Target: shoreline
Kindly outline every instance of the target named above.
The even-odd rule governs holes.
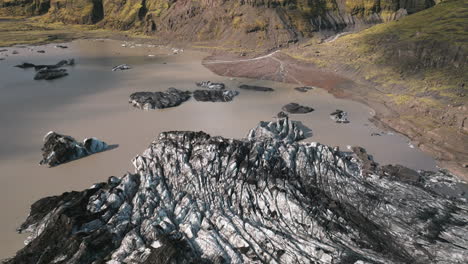
[[[453,159],[445,158],[455,155],[450,152],[426,140],[419,128],[407,122],[400,120],[398,112],[393,109],[384,101],[380,100],[373,94],[363,95],[361,90],[353,88],[361,85],[372,86],[368,83],[364,85],[360,76],[353,76],[337,69],[333,71],[329,69],[320,68],[313,64],[305,61],[301,61],[291,57],[279,50],[267,55],[247,59],[231,54],[230,61],[223,60],[224,56],[214,54],[204,59],[203,65],[217,74],[230,77],[246,77],[260,79],[264,78],[287,83],[292,83],[300,85],[318,86],[326,90],[335,97],[350,100],[361,103],[373,109],[375,115],[369,120],[375,125],[382,129],[390,130],[404,135],[413,141],[417,142],[417,146],[437,160],[438,164],[442,169],[446,169],[464,181],[468,181],[468,172],[466,165],[456,163]],[[319,72],[325,75],[333,75],[342,78],[342,83],[352,82],[352,89],[346,89],[334,87],[331,85],[323,85],[319,80],[315,80],[308,78],[314,74],[308,76],[304,74],[304,68],[309,68],[310,72]],[[277,58],[271,60],[282,60],[278,68],[283,68],[285,64],[291,68],[283,73],[278,70],[267,69],[276,66],[270,66],[271,62],[261,62],[276,56]],[[251,68],[262,68],[263,72],[253,72]],[[230,68],[222,64],[230,64]],[[381,93],[375,86],[373,89]],[[269,75],[262,76],[266,71]],[[215,63],[217,67],[212,67]],[[247,65],[249,63],[255,65]]]

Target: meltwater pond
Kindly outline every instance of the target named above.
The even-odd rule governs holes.
[[[290,119],[299,121],[311,130],[311,136],[304,141],[315,141],[344,149],[349,145],[363,146],[381,164],[401,164],[414,169],[435,169],[435,160],[416,148],[410,148],[408,139],[401,135],[384,133],[369,122],[373,110],[360,103],[336,98],[319,88],[303,93],[295,90],[296,85],[240,78],[233,79],[216,75],[201,65],[201,61],[208,53],[186,50],[175,55],[170,48],[148,45],[136,45],[110,40],[80,40],[64,44],[69,48],[56,48],[54,44],[30,47],[9,47],[0,54],[0,78],[0,171],[0,209],[3,213],[0,228],[0,259],[11,256],[22,247],[24,236],[16,234],[15,230],[26,217],[33,202],[42,197],[60,194],[65,191],[80,190],[100,181],[105,181],[110,175],[119,176],[132,169],[131,159],[142,152],[157,136],[160,132],[174,130],[202,130],[212,135],[236,138],[245,137],[250,129],[263,120],[268,121],[280,111],[283,105],[293,102],[312,107],[316,110],[307,114],[291,114]],[[194,83],[207,80],[225,83],[227,88],[241,92],[232,102],[224,103],[198,102],[192,99],[177,107],[160,110],[145,111],[134,108],[128,102],[129,94],[140,91],[164,91],[170,87],[193,91],[198,88]],[[72,136],[79,140],[88,137],[96,137],[110,144],[119,144],[117,148],[52,168],[40,167],[42,137],[51,130]],[[76,65],[67,67],[69,75],[52,81],[33,81],[34,69],[21,69],[12,66],[26,62],[37,64],[54,64],[61,60],[75,58]],[[349,124],[336,124],[328,115],[337,109],[347,111],[350,120]],[[262,92],[237,89],[242,84],[272,87],[274,92]],[[133,69],[113,72],[111,68],[120,64],[129,64]],[[382,136],[370,136],[379,132]],[[37,53],[42,49],[46,53]]]

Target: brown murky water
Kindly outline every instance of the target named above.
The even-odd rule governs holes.
[[[12,256],[14,252],[22,247],[25,236],[16,234],[15,229],[26,218],[31,204],[42,197],[60,194],[65,191],[82,190],[97,182],[104,181],[111,175],[120,176],[127,171],[133,171],[130,159],[143,151],[160,132],[170,130],[202,130],[214,135],[241,138],[261,120],[270,120],[286,103],[295,102],[311,106],[317,110],[309,114],[291,115],[292,119],[301,121],[312,130],[313,136],[305,141],[316,141],[335,146],[360,145],[368,149],[381,164],[398,163],[417,169],[435,169],[435,161],[417,149],[408,147],[408,139],[400,135],[386,135],[370,137],[371,133],[380,131],[367,121],[373,111],[362,104],[335,98],[323,90],[317,89],[307,93],[300,93],[294,90],[294,85],[237,78],[233,79],[216,76],[201,65],[201,59],[208,54],[188,51],[175,55],[165,48],[143,46],[121,47],[122,42],[106,40],[81,40],[66,44],[69,49],[60,49],[50,45],[38,47],[10,48],[0,56],[0,74],[0,259]],[[277,91],[268,93],[240,90],[240,95],[229,103],[202,103],[191,100],[178,107],[164,110],[144,111],[132,108],[128,103],[128,96],[135,91],[158,91],[173,87],[190,90],[196,89],[195,82],[203,80],[222,81],[230,88],[236,89],[239,84],[249,84],[273,87]],[[40,167],[42,137],[50,130],[69,135],[81,140],[86,137],[95,136],[111,144],[119,144],[118,148],[81,159],[53,168]],[[76,58],[76,66],[68,68],[70,75],[64,78],[52,81],[33,81],[34,71],[11,67],[24,61],[41,64],[54,63],[67,58]],[[351,124],[336,124],[327,116],[337,108],[348,111]],[[111,67],[123,63],[131,64],[133,69],[120,72],[112,72]],[[38,54],[36,50],[46,50],[46,54]],[[17,50],[20,54],[12,55],[12,50]]]

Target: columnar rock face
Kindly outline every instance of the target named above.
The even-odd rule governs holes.
[[[32,232],[25,247],[5,263],[261,263],[467,263],[468,226],[468,205],[465,198],[455,195],[447,197],[435,190],[435,183],[450,187],[457,183],[453,177],[443,172],[418,172],[419,177],[411,176],[412,182],[399,180],[398,173],[409,173],[399,168],[382,170],[378,165],[366,168],[367,172],[363,174],[362,151],[359,156],[316,143],[301,143],[263,136],[240,140],[212,137],[204,132],[164,132],[142,154],[134,159],[135,171],[120,178],[112,177],[106,182],[97,184],[86,190],[43,199],[33,204],[30,216],[20,228],[19,232]],[[274,129],[290,123],[281,118]]]
[[[47,165],[51,167],[59,165],[63,163],[84,157],[108,149],[108,145],[102,141],[95,138],[88,138],[83,141],[83,143],[78,142],[73,138],[69,136],[62,135],[51,131],[44,138],[44,145],[42,149],[43,153],[43,158],[40,163],[42,165]]]
[[[434,0],[417,0],[403,1],[395,0],[373,1],[339,0],[308,1],[304,0],[203,0],[199,1],[181,0],[176,1],[172,0],[43,0],[39,1],[25,0],[0,0],[0,12],[12,15],[37,15],[46,14],[46,18],[52,21],[60,21],[68,23],[93,24],[98,23],[109,27],[126,30],[133,29],[179,39],[192,41],[209,40],[229,40],[241,43],[246,46],[263,46],[267,47],[282,46],[313,34],[318,31],[328,31],[335,32],[350,27],[373,24],[396,19],[407,14],[419,11],[434,5]],[[262,39],[261,43],[257,42],[258,37]]]

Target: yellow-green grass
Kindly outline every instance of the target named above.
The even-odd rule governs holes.
[[[434,56],[430,49],[434,45],[441,47],[448,47],[454,50],[460,49],[468,55],[468,2],[461,0],[449,0],[441,3],[433,7],[393,22],[377,25],[358,33],[346,35],[333,42],[318,45],[310,42],[302,48],[294,50],[289,50],[288,54],[297,59],[311,61],[320,67],[329,68],[345,68],[350,72],[354,72],[365,80],[374,84],[384,94],[383,99],[399,105],[405,105],[413,103],[423,104],[429,107],[441,107],[448,104],[468,103],[468,97],[460,96],[462,83],[468,84],[467,62],[458,67],[453,64],[435,67],[425,66],[416,61],[407,60],[406,56],[396,57],[395,53],[405,50],[411,52],[413,47],[421,47],[429,50],[424,58],[435,59],[449,51],[434,49]]]
[[[36,18],[0,17],[0,47],[4,47],[22,44],[27,45],[37,45],[55,42],[65,42],[80,38],[111,38],[124,35],[137,38],[150,38],[147,36],[131,31],[114,31],[100,28],[94,25],[71,25],[58,22],[56,23],[45,23],[42,18]]]
[[[409,41],[436,40],[442,42],[449,42],[455,46],[461,46],[468,49],[468,3],[464,0],[449,0],[441,3],[432,8],[424,10],[396,21],[391,22],[372,27],[358,34],[354,34],[343,37],[343,40],[350,40],[354,39],[367,38],[368,41],[372,40],[379,41],[386,37],[397,37],[399,41]]]

